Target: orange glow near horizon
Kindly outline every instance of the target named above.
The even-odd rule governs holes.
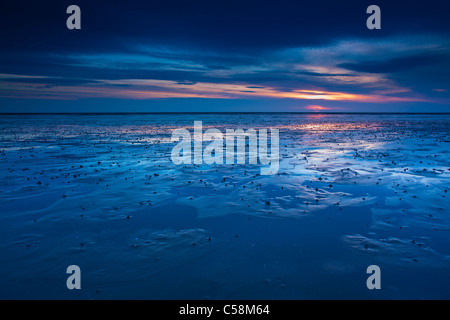
[[[427,100],[416,97],[401,97],[380,93],[361,94],[320,90],[311,90],[301,89],[289,91],[267,86],[259,86],[248,83],[240,83],[230,84],[203,82],[186,84],[174,81],[147,79],[127,79],[123,80],[101,80],[94,84],[88,84],[76,86],[54,86],[41,83],[14,82],[14,80],[0,84],[0,96],[11,98],[28,98],[69,100],[83,98],[116,98],[137,100],[175,98],[203,98],[226,99],[265,98],[311,100],[343,101],[380,103],[387,102],[414,102]],[[319,105],[312,105],[306,109],[318,111],[328,109]]]
[[[331,108],[324,107],[319,105],[309,105],[305,107],[308,110],[317,111],[317,112],[326,110],[330,110]]]

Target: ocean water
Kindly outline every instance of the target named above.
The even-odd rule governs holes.
[[[450,115],[265,114],[146,114],[142,115],[2,115],[0,121],[0,299],[450,299],[450,217],[448,192],[450,184]],[[275,176],[259,176],[261,165],[174,165],[169,157],[175,144],[170,140],[173,129],[187,128],[192,133],[194,121],[203,121],[203,129],[280,129],[280,168]],[[68,290],[66,285],[68,265],[78,265],[81,269],[81,290]],[[381,290],[368,290],[366,268],[377,264],[381,270]]]

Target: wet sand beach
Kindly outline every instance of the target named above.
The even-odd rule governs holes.
[[[364,114],[148,114],[144,115],[2,115],[0,121],[0,299],[371,299],[450,299],[450,223],[448,191],[450,187],[450,115]],[[185,128],[192,132],[194,121],[203,121],[203,129],[276,128],[280,130],[280,167],[277,175],[265,176],[259,174],[261,165],[174,165],[170,158],[172,148],[171,133],[174,129]],[[77,264],[82,269],[82,290],[69,291],[66,287],[66,267]],[[368,290],[366,268],[370,265],[379,265],[382,271],[382,290]]]

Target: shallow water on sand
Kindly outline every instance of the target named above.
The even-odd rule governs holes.
[[[0,298],[112,299],[129,298],[168,299],[410,299],[450,298],[450,223],[448,191],[450,184],[450,115],[363,115],[247,114],[138,115],[2,115],[0,122]],[[174,144],[170,139],[173,129],[186,128],[192,132],[194,121],[203,121],[203,129],[276,128],[280,130],[280,168],[277,175],[260,176],[260,165],[174,165],[169,158]],[[80,266],[82,273],[82,290],[70,291],[66,288],[66,267],[74,264]],[[369,291],[366,286],[368,265],[379,265],[382,272],[382,290]]]

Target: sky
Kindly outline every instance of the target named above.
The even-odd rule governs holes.
[[[450,112],[450,2],[441,0],[413,1],[382,1],[376,0],[340,1],[228,0],[190,1],[152,0],[142,1],[66,0],[28,1],[1,1],[0,8],[0,113],[81,112],[425,112]],[[67,7],[74,4],[81,8],[81,30],[70,30],[66,27]],[[381,8],[381,30],[369,30],[366,25],[368,6],[375,4]]]

